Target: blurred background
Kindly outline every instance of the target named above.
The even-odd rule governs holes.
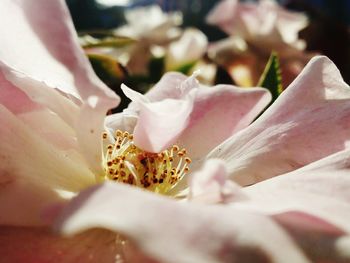
[[[220,1],[212,0],[66,0],[72,16],[77,31],[83,35],[87,34],[96,37],[102,32],[110,32],[130,22],[127,18],[127,12],[136,8],[145,7],[153,5],[159,6],[164,13],[180,12],[182,17],[182,23],[177,26],[181,28],[195,27],[204,33],[208,41],[208,48],[212,43],[228,38],[228,33],[218,26],[208,24],[205,19],[207,15]],[[304,54],[323,54],[329,57],[339,68],[346,82],[350,84],[350,0],[278,0],[279,5],[288,10],[302,12],[308,17],[308,25],[298,32],[299,38],[305,42]],[[119,66],[115,79],[108,73],[100,71],[107,62],[100,63],[99,58],[90,56],[90,60],[101,78],[120,95],[123,96],[118,89],[121,82],[126,83],[141,92],[146,92],[145,83],[149,85],[158,81],[164,71],[164,61],[156,60],[152,52],[152,58],[147,65],[149,72],[142,74],[134,74],[133,69],[131,69],[117,56],[117,62]],[[232,65],[221,64],[214,60],[217,67],[214,83],[226,83],[241,84],[237,82],[230,72]],[[206,63],[213,62],[207,52],[201,57]],[[190,73],[188,65],[178,68],[184,73]],[[240,1],[246,3],[255,3],[259,1]],[[156,68],[162,63],[162,71]],[[144,36],[137,41],[145,41]],[[122,104],[119,110],[126,106]],[[289,79],[285,85],[290,84]],[[251,80],[246,83],[252,84]],[[260,69],[259,74],[264,70]]]

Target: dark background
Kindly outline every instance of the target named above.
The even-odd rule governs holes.
[[[300,37],[306,40],[307,44],[307,50],[312,51],[316,51],[328,56],[336,63],[347,83],[350,83],[350,39],[349,35],[350,15],[350,0],[279,0],[280,3],[291,10],[296,10],[305,12],[310,19],[310,25],[300,33]],[[103,5],[94,0],[67,0],[75,25],[78,31],[105,28],[103,29],[114,28],[125,23],[124,14],[125,9],[152,4],[158,4],[165,11],[181,10],[184,15],[184,27],[189,26],[195,26],[202,30],[208,37],[211,42],[227,36],[217,28],[207,25],[204,20],[205,16],[213,7],[218,1],[212,0],[153,0],[115,1],[116,5]],[[129,2],[126,4],[117,4],[122,2]]]

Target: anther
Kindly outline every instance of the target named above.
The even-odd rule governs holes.
[[[124,133],[120,130],[117,130],[115,133],[116,136],[119,137]]]
[[[186,163],[190,164],[192,161],[189,157],[186,157],[185,160]]]
[[[169,149],[159,153],[151,153],[143,151],[135,145],[133,141],[134,137],[130,133],[117,130],[115,133],[115,143],[107,145],[104,157],[104,162],[106,174],[106,178],[117,182],[129,184],[145,188],[150,191],[165,194],[176,185],[189,170],[188,166],[191,162],[190,158],[186,156],[186,149],[180,149],[180,146],[174,145]],[[104,139],[108,137],[108,133],[104,132],[102,136]]]

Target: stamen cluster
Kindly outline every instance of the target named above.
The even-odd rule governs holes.
[[[117,130],[114,136],[114,143],[108,144],[104,157],[104,163],[106,178],[111,180],[141,187],[154,192],[165,194],[177,184],[189,170],[188,166],[191,162],[191,159],[187,155],[186,149],[181,149],[176,145],[160,153],[153,153],[147,152],[135,146],[133,139],[133,135],[128,133]],[[107,140],[107,133],[103,133],[103,139]]]

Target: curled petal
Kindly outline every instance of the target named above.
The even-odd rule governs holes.
[[[144,95],[152,102],[159,101],[165,99],[181,99],[185,97],[190,91],[199,87],[198,83],[195,79],[194,76],[188,77],[180,73],[176,72],[169,72],[164,74],[160,81],[151,89]]]
[[[162,101],[148,104],[144,103],[139,106],[141,106],[139,118],[134,131],[134,138],[135,144],[142,149],[151,152],[160,152],[173,144],[177,138],[186,126],[188,121],[188,118],[192,110],[193,104],[192,100],[182,100],[166,99]]]
[[[230,178],[242,185],[249,185],[296,169],[336,152],[346,148],[346,143],[350,136],[350,90],[348,85],[343,81],[339,72],[335,65],[327,57],[316,57],[309,63],[298,77],[276,101],[256,122],[218,146],[209,154],[207,158],[221,158],[227,161]]]

